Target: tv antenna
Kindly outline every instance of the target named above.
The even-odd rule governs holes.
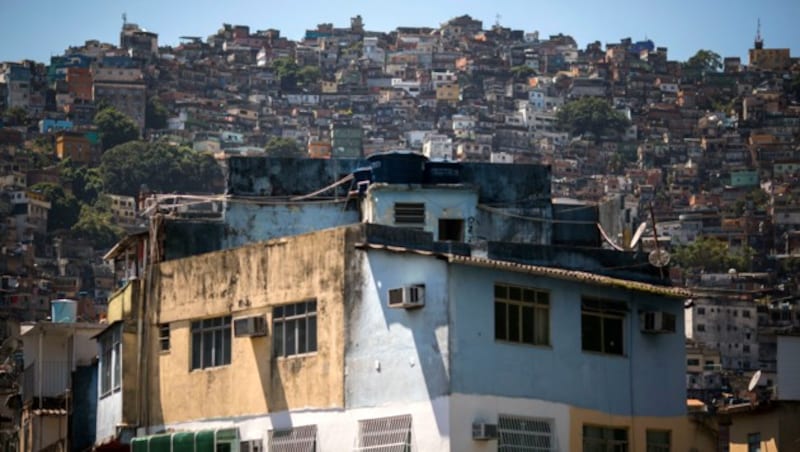
[[[122,14],[123,25],[126,25],[127,23],[127,15],[124,11]]]
[[[634,248],[637,245],[646,229],[647,224],[646,222],[642,222],[638,227],[633,236],[628,247],[630,249]]]
[[[761,377],[761,370],[757,370],[753,375],[750,380],[748,386],[748,392],[752,392],[758,384]]]

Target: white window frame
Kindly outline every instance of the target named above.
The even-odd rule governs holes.
[[[317,299],[311,299],[300,302],[273,307],[272,318],[273,356],[278,357],[288,357],[313,353],[317,352],[318,344]]]

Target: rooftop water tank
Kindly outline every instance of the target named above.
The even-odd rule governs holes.
[[[51,301],[51,321],[54,323],[76,323],[77,303],[75,300],[65,299],[57,299]]]
[[[461,183],[461,166],[460,162],[446,161],[428,161],[425,166],[424,177],[424,184],[456,184]]]
[[[372,154],[367,159],[370,163],[372,170],[372,181],[393,184],[422,184],[425,166],[428,159],[424,155],[410,151],[388,151],[388,152]]]

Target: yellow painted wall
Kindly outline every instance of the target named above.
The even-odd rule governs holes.
[[[138,422],[138,415],[139,373],[139,364],[137,360],[138,352],[137,344],[138,340],[135,320],[131,320],[123,327],[122,342],[122,393],[122,422],[134,425]]]
[[[132,319],[136,317],[136,312],[133,311],[138,307],[138,301],[142,280],[129,280],[125,286],[112,294],[108,303],[107,314],[107,319],[109,324],[124,319]]]
[[[162,263],[157,267],[153,283],[155,308],[159,311],[150,324],[148,338],[151,361],[148,372],[153,388],[145,389],[150,394],[149,425],[158,425],[201,419],[249,415],[303,408],[341,408],[344,404],[343,377],[344,343],[343,311],[345,238],[347,229],[339,228]],[[190,325],[192,320],[228,315],[234,318],[253,315],[266,315],[268,328],[271,333],[271,307],[311,299],[317,299],[318,352],[304,356],[273,359],[271,352],[271,337],[232,337],[232,364],[204,370],[191,370],[191,342]],[[157,323],[170,323],[170,352],[159,352]]]
[[[629,451],[636,452],[646,450],[646,430],[669,430],[671,434],[671,451],[688,451],[695,447],[697,452],[712,452],[716,450],[715,439],[708,430],[691,421],[688,416],[666,417],[649,417],[641,416],[633,417],[612,415],[596,411],[573,407],[570,411],[570,437],[571,451],[582,452],[583,432],[583,426],[588,425],[623,428],[628,429]]]
[[[777,445],[779,424],[779,419],[777,413],[773,412],[756,416],[732,416],[732,423],[729,428],[730,438],[729,452],[748,452],[747,436],[751,433],[760,433],[761,441],[761,451],[778,451]]]

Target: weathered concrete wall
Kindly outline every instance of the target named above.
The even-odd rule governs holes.
[[[154,386],[150,391],[149,425],[155,425],[308,408],[335,408],[344,406],[343,371],[344,329],[343,325],[344,261],[345,237],[350,228],[339,228],[262,243],[163,263],[156,268],[154,280],[154,297],[157,316],[150,325],[149,344],[151,363],[148,370]],[[272,337],[232,337],[232,356],[230,365],[191,371],[191,320],[230,315],[235,318],[247,315],[265,315],[270,326],[272,307],[302,300],[317,299],[318,349],[316,353],[280,358],[272,357]],[[157,323],[169,323],[171,331],[171,351],[158,353]]]
[[[245,245],[252,242],[261,241],[307,233],[333,227],[356,223],[360,221],[358,209],[352,204],[348,210],[343,202],[314,202],[261,205],[231,201],[227,205],[223,247],[227,249]]]

